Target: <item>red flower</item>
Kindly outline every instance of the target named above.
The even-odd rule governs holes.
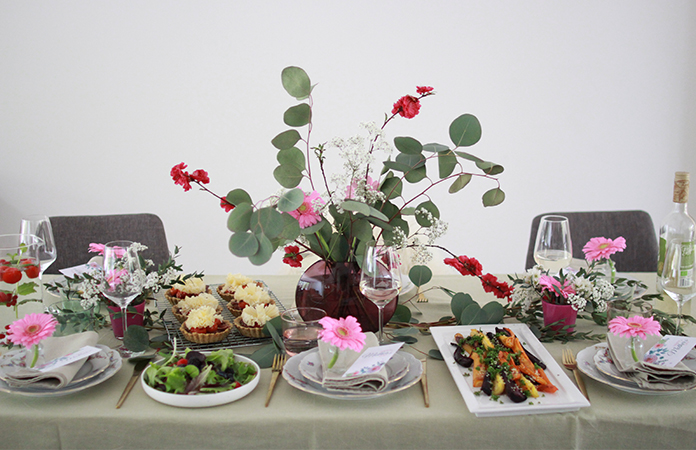
[[[194,181],[196,181],[203,184],[206,184],[210,182],[210,180],[207,172],[201,169],[198,169],[191,174],[190,175],[190,179]]]
[[[226,211],[224,212],[229,212],[235,208],[235,206],[228,202],[225,198],[221,198],[220,203],[221,208],[222,208]]]
[[[186,192],[191,189],[189,173],[183,170],[188,166],[182,162],[171,169],[170,173],[176,185],[181,185]]]
[[[393,106],[392,114],[398,114],[408,119],[415,117],[418,113],[421,105],[418,99],[409,95],[407,95],[400,98]]]
[[[418,94],[423,95],[428,94],[432,92],[434,88],[433,87],[425,86],[418,86],[416,89]]]
[[[482,273],[482,265],[474,258],[469,258],[465,256],[460,256],[457,258],[448,258],[444,259],[444,263],[453,267],[465,276],[469,275],[474,276],[480,276]]]
[[[301,267],[301,262],[304,258],[299,254],[300,250],[298,246],[291,246],[293,245],[284,247],[285,255],[282,261],[292,267]]]
[[[512,289],[507,283],[503,282],[499,282],[495,276],[489,273],[482,276],[481,278],[482,286],[485,292],[492,293],[498,298],[509,298],[512,294]]]

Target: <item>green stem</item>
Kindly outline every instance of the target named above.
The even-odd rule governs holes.
[[[34,344],[33,347],[34,353],[33,358],[31,363],[30,368],[33,368],[35,366],[39,356],[39,344]]]
[[[631,347],[630,345],[631,350],[631,354],[635,362],[639,362],[639,359],[636,352],[635,347],[635,337],[631,337]]]
[[[335,352],[332,359],[331,360],[328,365],[328,369],[330,369],[334,366],[337,361],[339,354],[340,350],[334,346]]]

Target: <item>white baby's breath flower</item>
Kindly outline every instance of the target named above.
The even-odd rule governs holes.
[[[585,307],[587,302],[585,298],[579,295],[575,294],[569,294],[568,296],[568,300],[570,304],[575,311],[581,311]]]

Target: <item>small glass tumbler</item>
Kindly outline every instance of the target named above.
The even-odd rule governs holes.
[[[289,356],[293,356],[297,354],[311,349],[317,347],[318,336],[323,327],[318,321],[326,316],[326,312],[320,308],[308,307],[300,307],[284,311],[281,315],[283,337],[283,341],[286,352]]]

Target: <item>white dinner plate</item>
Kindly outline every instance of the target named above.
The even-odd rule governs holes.
[[[590,406],[589,402],[572,382],[546,349],[525,324],[501,324],[496,325],[481,325],[432,327],[430,331],[470,412],[480,417],[487,417],[576,411],[580,408]],[[473,379],[471,375],[471,369],[463,367],[456,363],[453,356],[455,347],[451,345],[457,332],[467,337],[473,328],[485,332],[495,332],[495,327],[502,327],[508,328],[517,336],[524,347],[540,359],[548,367],[545,371],[548,378],[559,389],[554,393],[540,393],[540,397],[528,399],[520,403],[513,403],[506,395],[501,396],[496,400],[484,394],[475,394],[481,389],[473,386]]]
[[[109,365],[96,376],[88,376],[82,381],[78,383],[72,383],[62,388],[57,389],[53,389],[26,387],[12,387],[0,379],[0,392],[36,397],[54,397],[72,394],[95,386],[109,379],[119,371],[122,365],[122,359],[116,350],[112,350],[105,346],[97,345],[97,347],[108,349],[107,353],[109,360]]]
[[[644,395],[670,395],[679,393],[684,391],[683,389],[677,390],[656,390],[640,388],[633,382],[624,381],[617,377],[608,377],[601,372],[597,367],[595,362],[597,354],[606,354],[608,351],[608,344],[604,342],[586,348],[577,353],[576,358],[579,370],[586,375],[594,380],[611,387],[625,392]],[[688,365],[691,363],[684,362]]]
[[[156,401],[167,405],[186,408],[199,408],[216,406],[233,402],[244,397],[253,391],[259,383],[260,373],[260,369],[257,363],[250,359],[240,355],[234,354],[235,360],[245,362],[253,365],[256,371],[255,377],[246,384],[231,390],[215,393],[203,393],[192,395],[176,394],[164,392],[156,389],[148,385],[145,380],[145,369],[141,375],[141,385],[146,394]],[[201,352],[208,355],[211,352]]]
[[[283,377],[290,385],[302,391],[317,395],[335,399],[350,400],[359,400],[376,398],[404,390],[414,385],[420,380],[422,373],[422,363],[412,355],[406,352],[398,352],[404,359],[408,365],[408,369],[403,377],[388,384],[385,389],[379,392],[341,392],[331,391],[324,388],[317,382],[307,378],[303,375],[300,369],[300,364],[309,353],[318,353],[318,349],[316,348],[298,354],[290,358],[286,363],[283,370]]]

